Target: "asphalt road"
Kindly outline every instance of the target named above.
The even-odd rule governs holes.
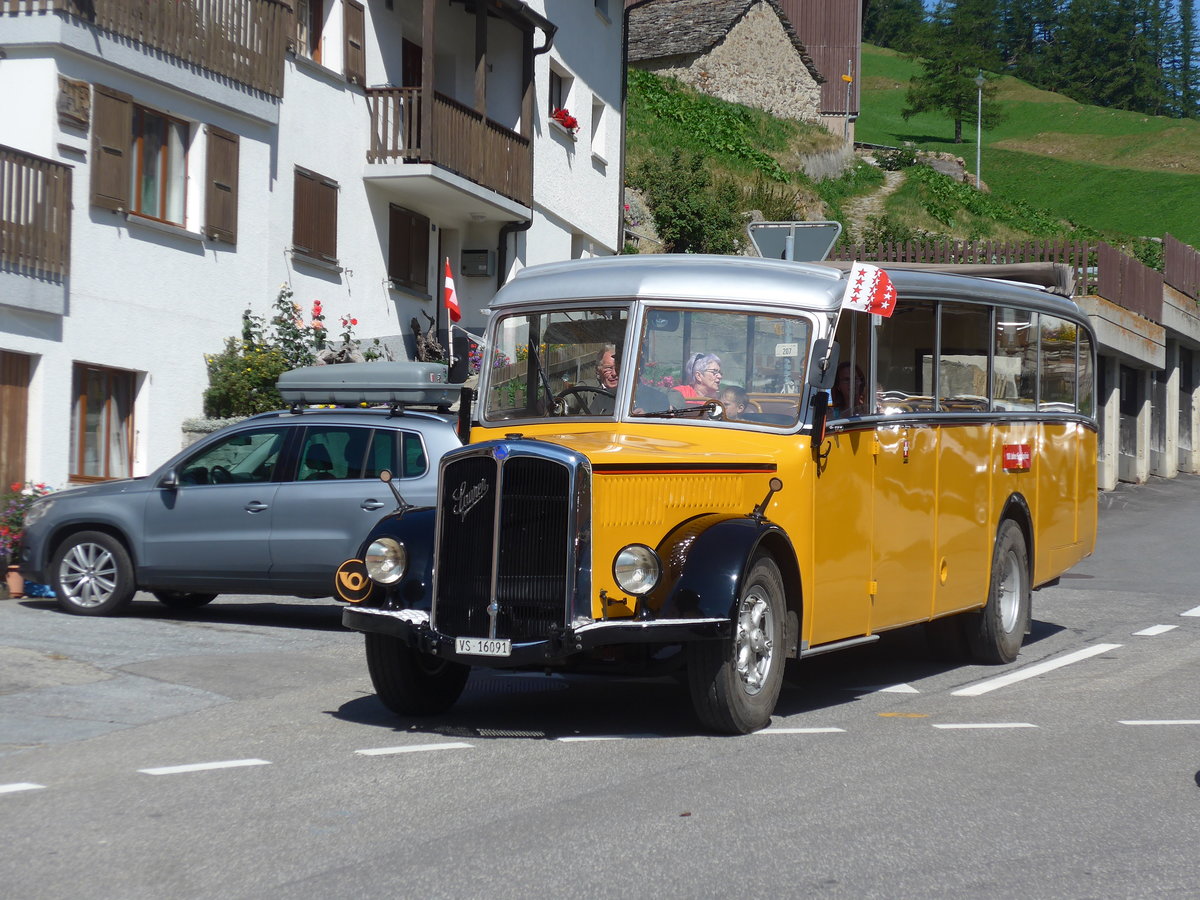
[[[432,721],[403,721],[386,712],[371,693],[359,636],[340,628],[340,607],[312,601],[238,597],[181,615],[140,597],[125,617],[93,620],[61,614],[49,600],[6,601],[0,604],[0,884],[4,898],[550,897],[713,896],[1080,898],[1200,896],[1200,601],[1194,547],[1200,516],[1200,478],[1185,476],[1101,495],[1101,537],[1096,555],[1034,599],[1035,626],[1017,662],[1000,668],[933,663],[919,631],[898,632],[869,647],[794,663],[771,729],[747,737],[709,737],[694,724],[685,692],[671,680],[604,681],[476,672],[456,709]]]

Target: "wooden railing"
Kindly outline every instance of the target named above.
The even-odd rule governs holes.
[[[1193,300],[1200,300],[1200,253],[1194,248],[1181,242],[1169,234],[1163,238],[1164,260],[1164,281]]]
[[[1101,243],[1097,254],[1098,266],[1098,280],[1096,294],[1156,323],[1162,323],[1164,278],[1162,274],[1107,244]]]
[[[903,262],[949,264],[1006,264],[1032,262],[1058,262],[1070,266],[1074,275],[1074,292],[1078,297],[1095,293],[1097,285],[1097,250],[1100,245],[1090,242],[1064,241],[1029,241],[1009,243],[992,242],[942,241],[882,244],[871,247],[864,245],[841,245],[830,252],[829,258],[870,262]]]
[[[421,146],[421,124],[424,113],[420,88],[367,88],[371,120],[371,139],[367,154],[368,162],[423,162],[438,165],[527,206],[532,204],[532,148],[529,140],[445,95],[435,93],[432,112],[432,147]]]
[[[81,20],[100,29],[141,43],[190,64],[229,78],[276,97],[282,97],[285,53],[294,24],[292,4],[286,0],[0,0],[0,15],[55,13]]]
[[[71,169],[64,165],[0,145],[0,268],[31,276],[56,280],[63,280],[70,271],[71,192]]]

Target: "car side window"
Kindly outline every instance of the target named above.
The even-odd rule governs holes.
[[[178,481],[181,486],[233,483],[259,483],[273,480],[285,434],[283,428],[239,431],[209,446],[187,460],[179,468]]]
[[[372,442],[373,429],[348,426],[310,426],[305,429],[305,435],[300,451],[296,480],[303,481],[360,479],[364,477],[364,462]]]
[[[391,471],[397,479],[407,479],[419,477],[428,470],[427,454],[420,433],[377,429],[366,459],[363,478],[377,478],[384,469]]]

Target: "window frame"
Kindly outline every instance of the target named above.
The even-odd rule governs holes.
[[[138,389],[137,372],[79,362],[74,362],[72,369],[72,409],[70,439],[69,481],[73,483],[94,483],[132,477],[135,458],[135,406]],[[102,413],[102,426],[97,432],[101,463],[101,474],[89,474],[85,472],[89,430],[87,426],[90,377],[94,374],[104,377],[104,399]],[[123,472],[114,473],[111,457],[111,445],[113,433],[114,400],[120,402],[113,389],[114,385],[123,381],[120,389],[126,390],[127,415],[124,422],[117,425],[124,430],[126,460]]]
[[[130,187],[127,213],[171,225],[186,227],[187,217],[187,188],[190,149],[192,130],[190,122],[133,101],[131,109],[131,134],[129,158]],[[159,136],[158,159],[154,162],[158,212],[150,212],[142,208],[143,184],[146,178],[148,137],[151,137],[146,120],[151,116],[162,122]],[[180,194],[178,198],[179,219],[171,218],[169,209],[171,188],[177,183]],[[173,171],[172,147],[177,134],[180,145],[178,149],[182,171]]]

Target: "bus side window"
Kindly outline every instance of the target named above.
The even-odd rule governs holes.
[[[880,410],[883,414],[930,411],[934,408],[934,353],[936,326],[934,302],[926,300],[914,300],[897,305],[892,317],[883,319],[877,333],[878,358],[877,373],[880,395]]]

